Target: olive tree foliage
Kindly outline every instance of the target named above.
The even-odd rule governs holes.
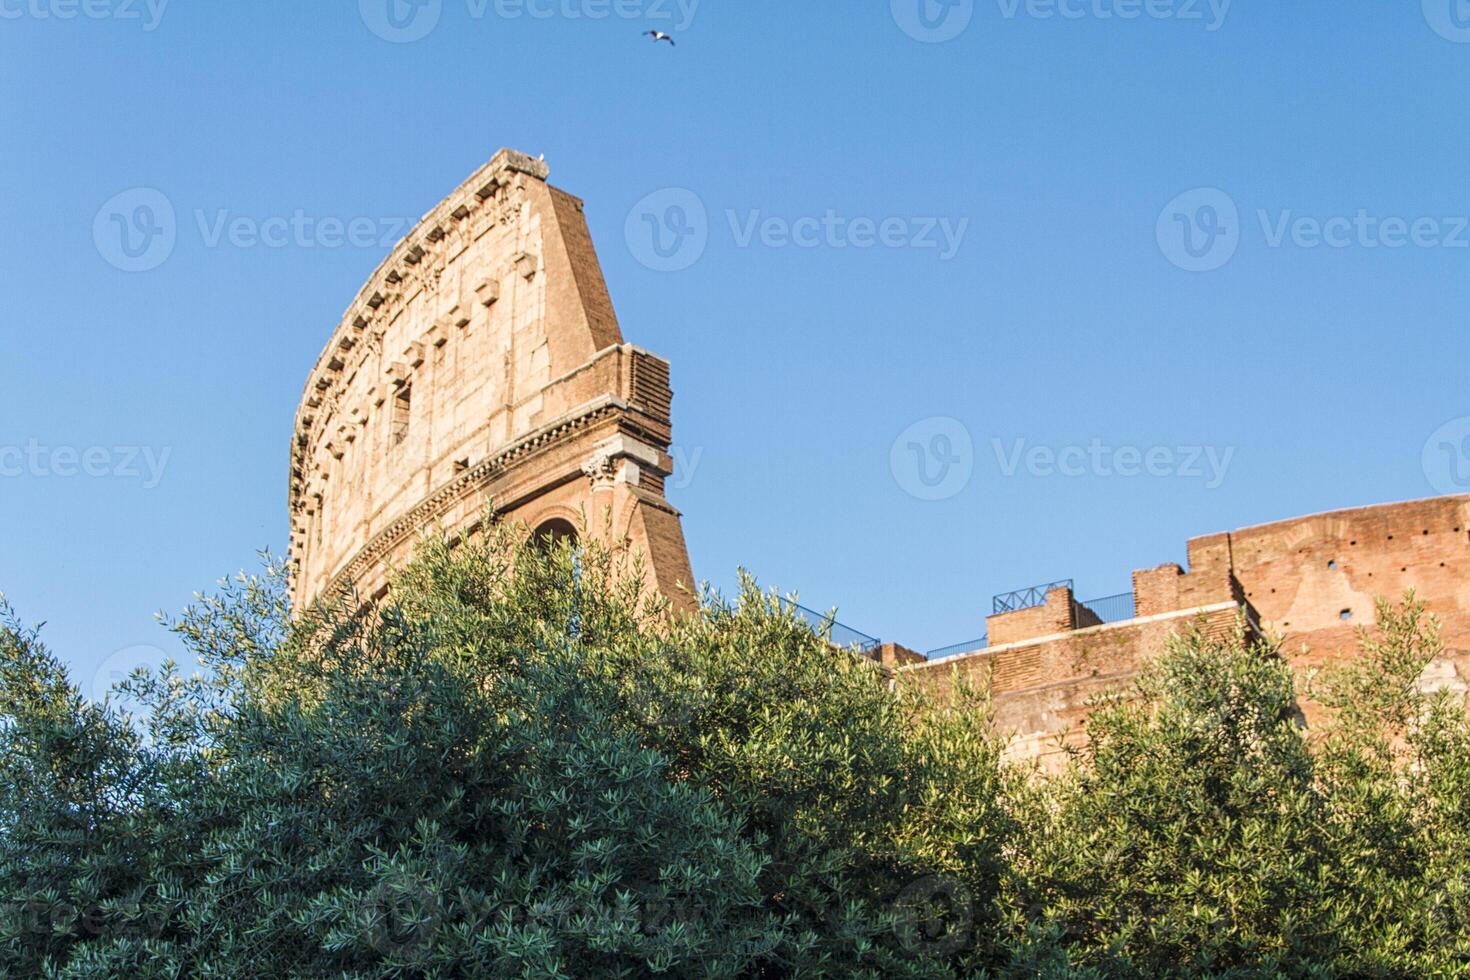
[[[1145,670],[1132,693],[1107,697],[1088,723],[1089,740],[1063,776],[1034,786],[1030,807],[1036,823],[1015,866],[1012,931],[1032,937],[1031,946],[1108,977],[1406,977],[1470,975],[1470,734],[1462,701],[1425,683],[1425,668],[1443,653],[1435,625],[1411,594],[1401,606],[1379,603],[1376,629],[1362,634],[1362,655],[1313,679],[1307,688],[1326,712],[1315,731],[1305,729],[1296,678],[1273,642],[1248,642],[1243,631],[1217,637],[1195,630],[1174,638],[1166,654]]]
[[[695,613],[678,613],[646,587],[636,560],[594,542],[541,548],[516,526],[492,524],[454,547],[429,539],[378,604],[342,594],[292,616],[280,565],[225,582],[170,623],[202,669],[134,675],[123,687],[142,715],[86,700],[38,635],[0,601],[0,975],[62,977],[1060,977],[1470,977],[1470,739],[1463,704],[1430,683],[1444,649],[1421,604],[1383,605],[1356,661],[1301,684],[1276,647],[1235,634],[1185,633],[1125,691],[1104,698],[1063,774],[1052,776],[1006,762],[986,690],[960,683],[939,703],[828,641],[747,577],[729,600],[706,592]],[[1299,704],[1309,692],[1323,718],[1307,731]]]
[[[428,540],[383,603],[364,605],[346,594],[291,617],[280,566],[226,582],[170,624],[203,666],[198,674],[138,674],[124,685],[144,717],[84,700],[42,641],[5,607],[0,636],[0,973],[62,977],[145,976],[522,977],[951,977],[992,941],[1006,856],[1020,829],[1007,807],[1009,774],[981,696],[942,710],[886,683],[876,666],[835,648],[747,578],[733,601],[706,594],[697,615],[678,615],[644,586],[638,563],[595,543],[546,551],[506,524],[454,547]]]

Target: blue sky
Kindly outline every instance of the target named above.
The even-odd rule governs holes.
[[[304,377],[350,298],[405,227],[503,145],[547,156],[554,182],[583,197],[626,337],[673,362],[679,472],[673,482],[697,575],[727,589],[740,565],[869,633],[925,650],[979,634],[993,593],[1069,576],[1085,597],[1127,590],[1131,569],[1182,560],[1187,537],[1326,509],[1419,497],[1470,486],[1470,402],[1466,396],[1470,7],[1458,0],[1295,4],[1193,0],[900,0],[845,4],[640,0],[426,0],[422,9],[387,1],[0,0],[0,269],[9,303],[0,328],[0,588],[75,666],[81,681],[175,645],[150,618],[286,541],[286,448]],[[129,257],[111,216],[165,244]],[[639,36],[652,27],[674,35],[674,48]]]

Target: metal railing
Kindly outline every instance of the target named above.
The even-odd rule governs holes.
[[[840,623],[828,615],[820,613],[787,599],[781,598],[782,608],[795,612],[798,616],[806,620],[819,635],[824,635],[832,644],[843,647],[857,646],[860,652],[867,653],[881,644],[880,639]]]
[[[947,646],[925,652],[926,660],[936,660],[967,653],[976,652],[985,648],[988,643],[988,635],[982,635],[977,639]]]
[[[1068,579],[1034,586],[994,596],[993,601],[993,614],[997,614],[1041,606],[1045,604],[1047,594],[1050,590],[1064,587],[1069,589],[1073,588],[1073,581]]]
[[[1077,602],[1077,605],[1090,611],[1104,624],[1124,621],[1136,618],[1135,600],[1134,593],[1129,592],[1110,596]]]

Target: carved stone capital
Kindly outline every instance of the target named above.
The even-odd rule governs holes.
[[[618,462],[611,454],[603,452],[593,456],[583,463],[582,472],[589,478],[593,490],[611,489],[618,479]]]

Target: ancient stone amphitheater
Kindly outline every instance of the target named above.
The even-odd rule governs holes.
[[[583,527],[646,554],[654,585],[685,603],[692,580],[678,513],[664,498],[664,480],[670,474],[671,394],[668,362],[623,340],[578,199],[547,184],[545,163],[505,149],[425,216],[373,274],[346,311],[309,378],[295,422],[289,491],[294,602],[304,603],[336,585],[353,585],[365,599],[383,594],[390,566],[403,563],[426,528],[461,534],[480,520],[490,500],[500,516],[558,537]]]
[[[545,163],[505,149],[425,216],[379,267],[348,308],[311,373],[296,420],[291,452],[290,505],[293,600],[299,605],[342,585],[371,600],[386,593],[390,568],[405,561],[424,531],[461,535],[479,523],[490,500],[498,514],[551,537],[588,532],[642,553],[654,585],[687,609],[693,582],[678,513],[665,499],[672,398],[667,361],[624,341],[578,199],[547,184]],[[1070,582],[1047,583],[994,599],[984,637],[925,657],[898,644],[871,642],[862,651],[884,665],[891,680],[919,683],[943,697],[957,675],[990,680],[999,723],[1015,736],[1017,756],[1054,758],[1063,739],[1078,739],[1092,696],[1126,684],[1172,633],[1196,623],[1220,632],[1242,621],[1250,631],[1284,638],[1283,653],[1304,670],[1354,656],[1359,627],[1373,625],[1375,596],[1398,597],[1412,587],[1442,621],[1447,649],[1423,680],[1464,694],[1470,686],[1470,495],[1345,510],[1193,539],[1187,546],[1188,568],[1173,563],[1135,572],[1132,593],[1099,602],[1075,598]]]

